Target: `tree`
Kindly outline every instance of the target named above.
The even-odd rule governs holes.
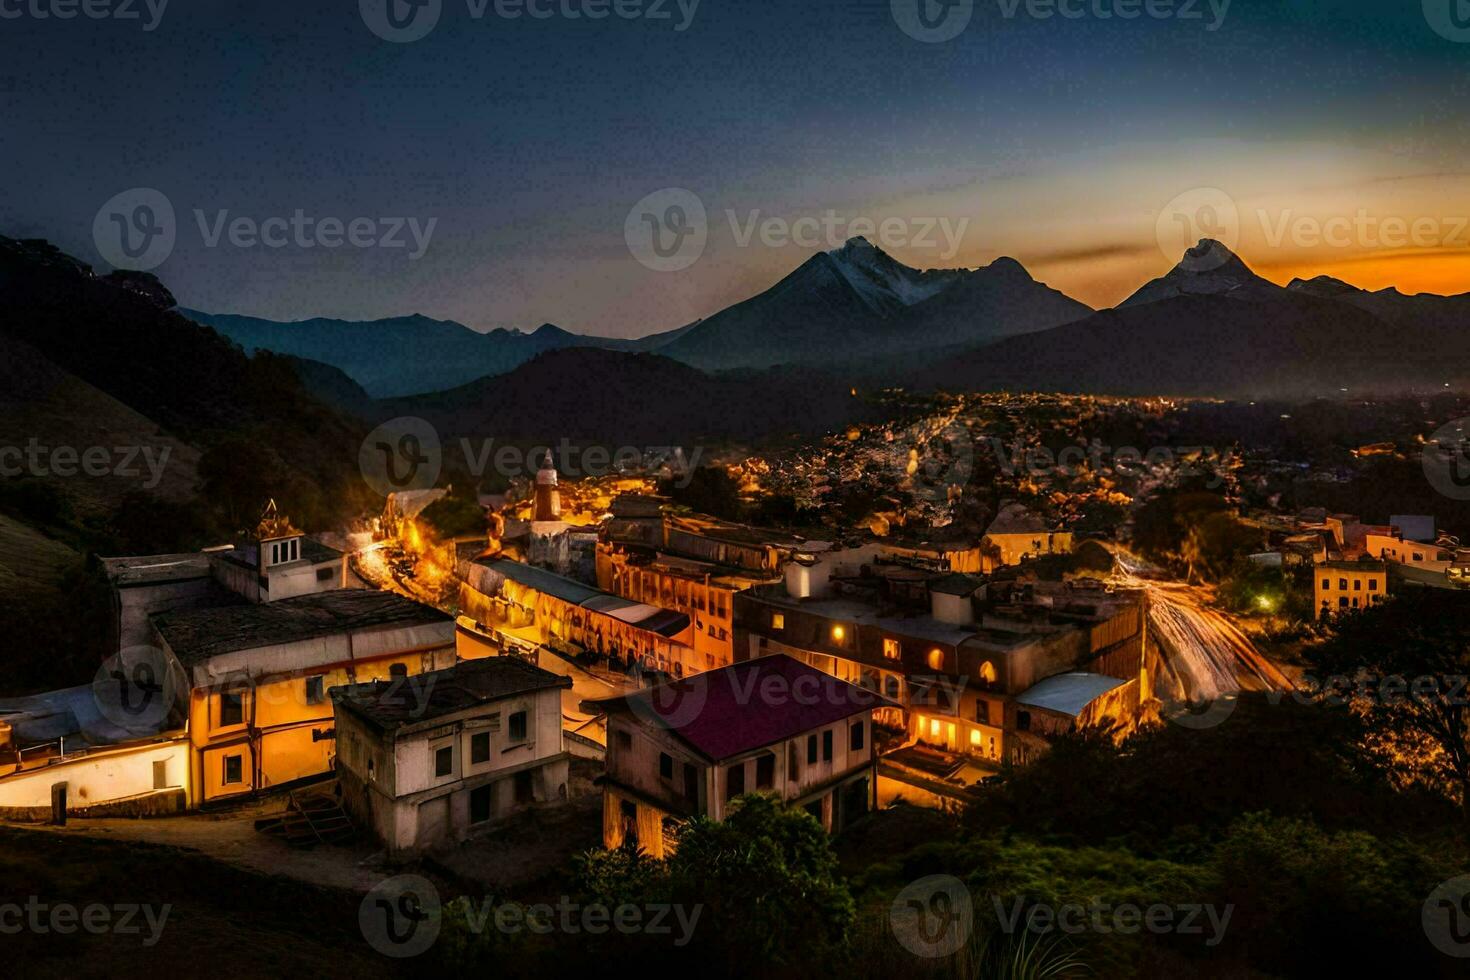
[[[1470,666],[1470,595],[1456,591],[1420,587],[1336,620],[1328,641],[1308,651],[1309,664],[1320,672],[1326,698],[1347,698],[1382,740],[1381,746],[1400,767],[1459,800],[1466,820],[1470,824],[1470,693],[1466,689]]]

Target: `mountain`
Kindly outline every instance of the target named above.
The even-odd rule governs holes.
[[[828,365],[877,357],[926,353],[951,344],[970,344],[1055,326],[1090,315],[1091,309],[1032,279],[1015,260],[1003,257],[985,268],[917,270],[898,262],[860,236],[831,251],[816,254],[768,290],[713,315],[657,349],[658,353],[707,370],[798,364]]]
[[[1280,295],[1282,288],[1257,275],[1225,245],[1213,239],[1204,239],[1186,251],[1180,261],[1169,273],[1146,284],[1120,304],[1119,308],[1141,305],[1186,295],[1220,296],[1238,300],[1268,300]]]
[[[1407,295],[1391,287],[1376,291],[1369,291],[1327,276],[1318,276],[1311,280],[1294,279],[1286,288],[1294,293],[1327,297],[1369,312],[1387,322],[1417,331],[1422,342],[1454,348],[1470,330],[1470,293],[1451,296],[1428,294]]]
[[[688,327],[635,340],[581,336],[548,323],[529,333],[503,328],[481,333],[457,322],[416,315],[361,321],[321,318],[284,322],[247,316],[182,309],[180,313],[227,336],[248,351],[266,350],[336,367],[376,399],[450,389],[488,375],[504,373],[546,351],[576,346],[591,346],[634,351],[652,349],[680,335]]]
[[[966,389],[1060,390],[1095,393],[1298,398],[1348,391],[1366,393],[1439,390],[1446,382],[1458,385],[1470,382],[1470,320],[1458,298],[1432,297],[1422,306],[1435,317],[1380,294],[1344,295],[1328,281],[1287,290],[1261,279],[1220,243],[1202,242],[1169,274],[1150,283],[1119,306],[1071,324],[970,349],[935,367],[912,372],[908,381],[915,386]]]
[[[761,441],[795,434],[818,435],[870,417],[869,409],[843,383],[811,369],[793,368],[712,375],[660,355],[577,347],[547,352],[504,375],[485,378],[454,390],[378,402],[376,408],[381,420],[406,415],[427,418],[445,439],[551,440],[563,438],[610,447],[682,445],[739,440]]]

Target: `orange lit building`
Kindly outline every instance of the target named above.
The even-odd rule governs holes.
[[[1387,565],[1381,561],[1329,561],[1314,566],[1314,605],[1320,618],[1366,607],[1380,602],[1387,593]]]

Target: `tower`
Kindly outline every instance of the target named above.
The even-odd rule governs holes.
[[[560,521],[560,505],[558,488],[558,475],[553,463],[551,451],[548,449],[535,478],[534,492],[533,521]]]

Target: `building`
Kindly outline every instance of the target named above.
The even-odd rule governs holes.
[[[611,850],[631,840],[654,857],[663,857],[673,848],[676,826],[693,816],[723,819],[734,800],[745,793],[768,793],[788,804],[804,808],[833,833],[876,806],[876,758],[872,713],[887,704],[882,698],[787,657],[775,656],[741,663],[621,697],[584,703],[585,710],[607,715],[607,770],[604,778],[604,845]]]
[[[195,805],[230,796],[267,790],[331,772],[335,755],[333,710],[326,693],[333,686],[428,673],[455,664],[455,621],[439,611],[390,592],[345,589],[272,602],[157,613],[150,617],[156,646],[176,665],[187,686],[191,800]]]
[[[1360,560],[1356,561],[1329,561],[1319,564],[1313,569],[1314,581],[1314,605],[1320,618],[1351,610],[1364,608],[1381,601],[1387,593],[1387,567],[1383,561]]]
[[[691,617],[681,613],[614,595],[540,568],[502,558],[481,558],[469,564],[467,580],[461,588],[461,607],[466,615],[501,637],[506,647],[543,645],[568,656],[592,656],[603,658],[620,669],[680,677],[715,667],[712,654],[698,654],[693,647]]]
[[[504,817],[534,804],[566,799],[570,758],[563,745],[560,690],[571,687],[571,678],[547,672],[517,657],[500,655],[418,675],[331,688],[335,716],[337,766],[343,804],[359,825],[370,828],[395,857],[465,840]]]
[[[1016,701],[1036,685],[1057,674],[1080,671],[1108,675],[1126,686],[1125,696],[1146,699],[1143,664],[1144,633],[1141,600],[1137,595],[1108,593],[1098,584],[989,579],[890,562],[869,546],[789,563],[783,584],[756,587],[736,597],[736,656],[738,660],[782,654],[887,697],[894,705],[878,712],[876,719],[925,751],[914,757],[959,756],[991,771],[1005,761],[1023,761],[1011,742],[1021,720]]]
[[[554,465],[551,453],[549,448],[535,477],[533,496],[533,522],[554,522],[561,520],[561,510],[558,486],[558,475]]]
[[[1073,535],[1070,531],[1048,527],[1042,519],[1020,503],[1008,502],[1002,505],[999,512],[982,537],[981,548],[990,558],[990,563],[981,570],[988,572],[996,567],[1020,564],[1025,559],[1047,554],[1069,553],[1073,546]]]

